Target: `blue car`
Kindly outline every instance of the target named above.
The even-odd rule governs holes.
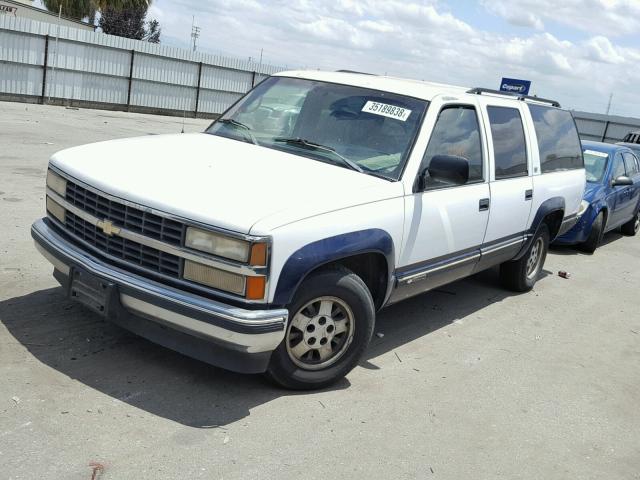
[[[581,250],[593,253],[599,245],[605,233],[620,227],[624,235],[634,236],[640,228],[640,162],[637,155],[628,147],[597,142],[582,141],[583,146],[587,183],[583,201],[579,213],[579,221],[572,229],[557,239],[555,244],[578,245]]]

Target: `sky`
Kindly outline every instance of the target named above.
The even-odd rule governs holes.
[[[532,93],[559,101],[567,108],[604,113],[613,92],[612,114],[640,117],[640,0],[298,0],[154,0],[148,14],[161,22],[163,44],[188,47],[193,18],[202,31],[197,45],[201,51],[257,59],[264,50],[264,62],[291,69],[302,68],[330,70],[347,69],[473,87],[499,88],[501,77],[532,80]]]

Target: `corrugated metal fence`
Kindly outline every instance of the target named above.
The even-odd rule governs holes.
[[[66,104],[157,113],[187,114],[191,116],[213,116],[223,111],[262,79],[286,68],[232,58],[159,45],[11,16],[0,16],[0,97],[45,103]],[[640,129],[640,119],[636,119],[579,112],[573,112],[582,138],[610,142],[620,141],[629,131]]]
[[[620,142],[629,132],[640,130],[640,119],[608,115],[574,111],[573,113],[580,135],[583,140],[603,141],[610,143]]]
[[[66,27],[16,17],[0,16],[0,96],[45,103],[71,104],[128,110],[208,116],[220,113],[264,78],[285,68],[233,58],[202,53]]]

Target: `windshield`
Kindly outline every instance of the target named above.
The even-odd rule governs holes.
[[[400,177],[428,102],[396,94],[363,88],[308,80],[283,77],[272,77],[263,82],[208,128],[207,133],[256,144],[267,148],[276,149],[368,174],[396,180]]]
[[[601,152],[590,150],[584,150],[584,158],[586,174],[586,178],[588,182],[596,183],[601,181],[607,166],[608,154]]]

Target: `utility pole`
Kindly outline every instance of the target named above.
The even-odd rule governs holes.
[[[60,4],[57,22],[57,29],[55,45],[55,62],[52,69],[52,77],[55,82],[56,76],[55,78],[56,73],[55,70],[58,65],[58,49],[60,33],[60,28],[62,8],[62,4]],[[47,103],[50,103],[51,95],[51,91],[49,88],[49,91]]]
[[[607,105],[606,115],[609,115],[610,111],[612,105],[613,93],[611,93],[609,98],[608,107]]]
[[[193,16],[192,26],[191,37],[193,40],[193,50],[195,53],[197,46],[197,40],[200,36],[201,28],[196,26],[195,23],[195,16]]]

